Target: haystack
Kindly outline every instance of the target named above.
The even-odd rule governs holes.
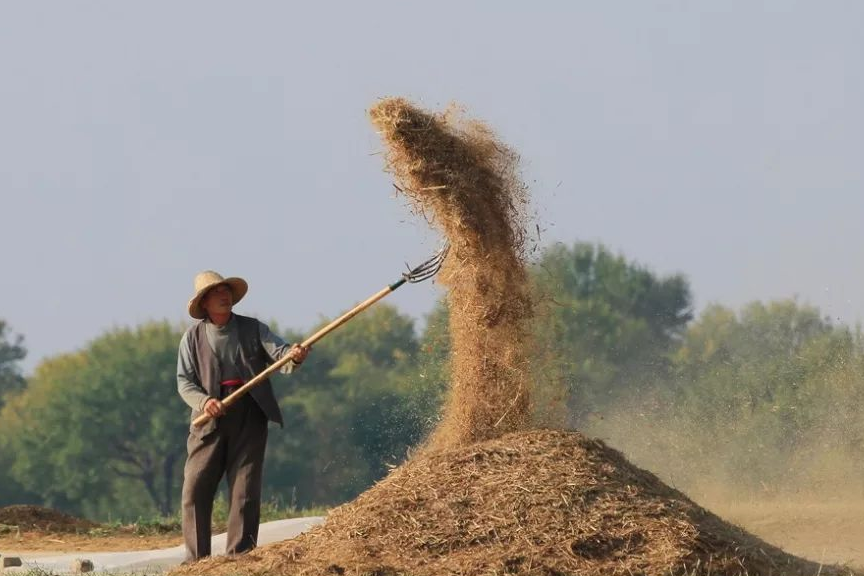
[[[0,525],[14,526],[23,531],[40,531],[62,533],[69,533],[86,532],[100,525],[86,519],[78,518],[54,509],[33,505],[12,505],[0,508]]]
[[[265,547],[238,559],[216,558],[178,572],[182,574],[363,575],[443,576],[448,575],[629,575],[802,576],[854,574],[850,571],[797,559],[729,524],[662,483],[656,476],[629,463],[620,453],[579,433],[533,431],[509,434],[497,439],[449,450],[422,452],[353,502],[332,511],[325,524],[293,540]]]

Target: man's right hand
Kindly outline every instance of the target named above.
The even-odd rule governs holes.
[[[212,418],[222,417],[225,413],[225,407],[220,400],[211,398],[205,404],[204,408],[204,412],[208,414]]]

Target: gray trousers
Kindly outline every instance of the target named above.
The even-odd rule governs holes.
[[[247,394],[236,404],[227,409],[226,415],[220,418],[215,431],[201,438],[190,434],[187,443],[188,455],[184,470],[184,481],[182,493],[182,526],[188,562],[211,555],[211,525],[213,502],[222,477],[227,476],[229,495],[229,511],[226,550],[226,554],[239,554],[253,549],[257,543],[259,527],[263,466],[268,430],[266,417],[252,397]]]

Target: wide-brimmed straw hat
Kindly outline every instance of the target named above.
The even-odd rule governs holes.
[[[206,312],[200,307],[200,302],[206,292],[216,286],[223,284],[228,285],[232,291],[233,303],[236,304],[244,297],[248,290],[248,284],[244,279],[237,277],[224,278],[216,272],[211,270],[207,270],[199,273],[195,276],[194,283],[195,294],[190,300],[188,304],[188,311],[191,317],[198,319],[202,319],[206,317]]]

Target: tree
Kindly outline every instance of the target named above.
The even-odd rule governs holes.
[[[724,460],[730,475],[757,480],[761,483],[782,481],[782,475],[788,475],[781,463],[788,462],[808,438],[817,423],[813,409],[819,400],[802,396],[804,385],[825,372],[826,366],[812,353],[818,349],[820,355],[833,348],[852,350],[849,331],[836,329],[814,307],[801,305],[792,299],[765,304],[758,302],[748,304],[738,314],[717,305],[708,308],[688,332],[675,358],[676,385],[670,396],[681,414],[692,421],[687,423],[692,435],[705,438],[706,445],[725,446],[729,452]],[[736,446],[748,446],[749,450],[741,450]]]
[[[674,349],[692,316],[690,288],[685,278],[679,275],[660,277],[644,267],[612,254],[605,247],[582,243],[570,247],[556,245],[546,249],[532,271],[539,300],[536,328],[537,350],[534,364],[535,380],[538,384],[535,399],[540,418],[548,423],[583,426],[589,413],[602,411],[620,398],[657,383],[657,375],[667,372],[670,366],[669,355]],[[560,414],[562,404],[567,410]]]
[[[265,483],[268,492],[285,495],[291,493],[300,505],[337,503],[351,498],[387,473],[388,467],[404,459],[409,448],[419,442],[428,427],[430,406],[424,401],[425,381],[417,376],[418,341],[411,318],[399,313],[394,307],[382,304],[362,314],[320,342],[302,369],[274,383],[286,416],[286,431],[271,435]],[[287,340],[296,341],[301,337],[288,333]]]
[[[0,319],[0,412],[6,400],[24,389],[26,384],[18,363],[26,357],[26,351],[23,345],[23,337],[19,335],[13,337],[8,334],[8,328],[5,322]],[[13,453],[7,446],[4,436],[0,433],[0,506],[12,504],[37,502],[38,497],[30,492],[9,476],[9,468],[14,461]]]
[[[860,491],[864,456],[864,368],[864,347],[859,335],[842,326],[836,327],[815,308],[790,300],[750,303],[737,312],[719,305],[710,305],[688,329],[673,357],[669,383],[619,409],[603,423],[602,434],[641,464],[656,471],[675,471],[672,481],[692,492],[710,488],[711,493],[776,492],[831,482],[836,490],[845,476]]]
[[[188,414],[176,393],[177,348],[182,332],[166,322],[146,324],[136,329],[114,330],[93,341],[84,350],[46,360],[38,366],[28,388],[9,402],[2,414],[2,430],[16,456],[12,469],[14,477],[40,494],[46,502],[75,510],[100,510],[123,501],[125,509],[149,505],[134,496],[143,488],[150,501],[149,506],[164,514],[172,513],[179,484],[179,466],[183,461]]]
[[[25,386],[25,380],[21,373],[18,363],[26,357],[26,350],[23,344],[23,336],[19,335],[12,337],[8,334],[8,327],[4,321],[0,319],[0,409],[3,405],[4,398],[11,394],[22,391]]]

